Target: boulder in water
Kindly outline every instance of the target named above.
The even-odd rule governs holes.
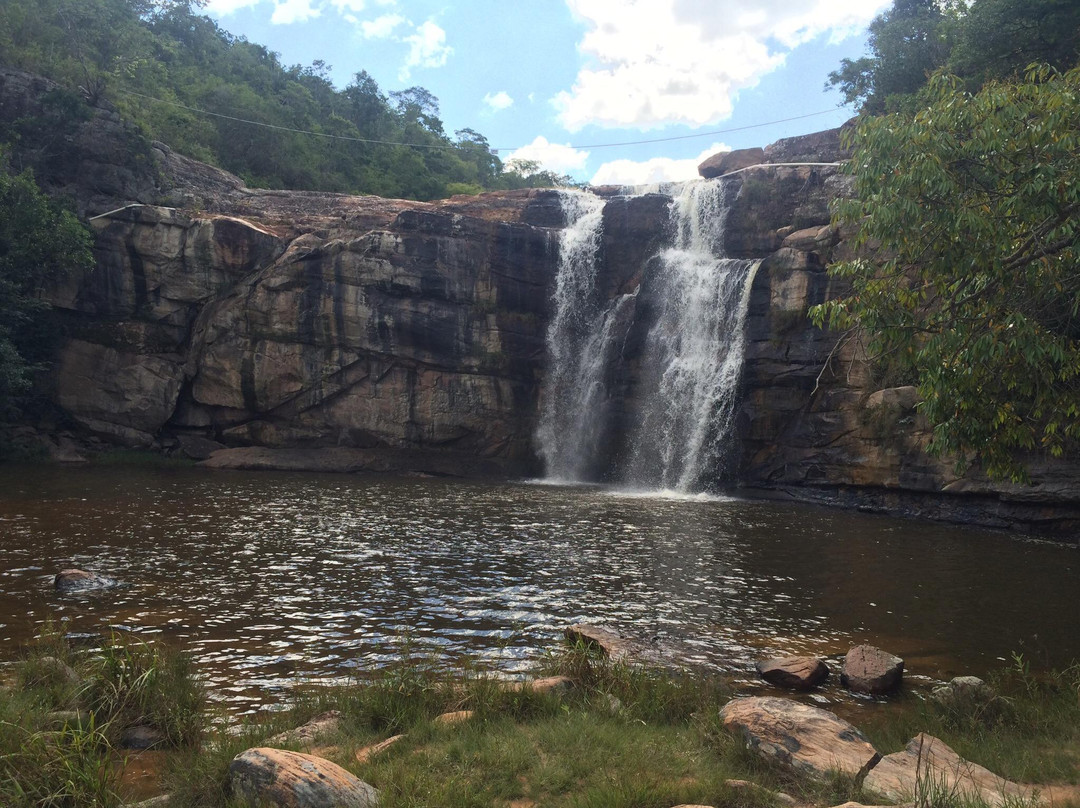
[[[850,650],[846,655],[841,675],[841,683],[852,692],[871,695],[883,695],[891,692],[898,688],[901,682],[905,663],[902,659],[870,645],[860,645]]]
[[[788,699],[773,697],[751,697],[731,700],[719,713],[726,728],[741,732],[749,747],[763,756],[797,773],[824,780],[838,772],[860,780],[880,759],[880,755],[857,728],[828,711]]]
[[[325,759],[301,753],[265,747],[248,749],[234,758],[229,768],[229,781],[233,796],[254,804],[280,806],[284,808],[376,808],[378,797],[378,791],[341,767]]]
[[[756,668],[760,676],[766,681],[777,686],[795,690],[810,690],[825,681],[829,674],[829,669],[825,662],[818,657],[797,657],[778,658],[757,662]]]
[[[83,570],[74,568],[63,570],[54,577],[54,586],[57,591],[65,593],[102,590],[117,587],[119,583],[114,579]]]

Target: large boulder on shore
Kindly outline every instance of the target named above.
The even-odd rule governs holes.
[[[863,782],[864,788],[888,799],[900,802],[916,799],[918,804],[934,804],[938,791],[952,800],[959,799],[961,803],[978,802],[994,807],[1021,803],[1032,796],[1031,789],[1006,780],[983,767],[962,758],[942,741],[922,732],[910,741],[904,750],[886,756],[876,765]]]
[[[841,683],[853,692],[870,695],[884,695],[897,689],[901,683],[904,666],[903,659],[870,645],[861,645],[851,649],[846,655],[841,674]]]
[[[378,791],[336,764],[316,756],[265,747],[248,749],[235,757],[229,767],[229,781],[234,797],[259,805],[268,805],[283,808],[375,808],[378,801]]]
[[[773,697],[754,697],[731,700],[719,713],[726,728],[741,733],[750,748],[796,773],[824,780],[837,771],[859,780],[882,758],[862,733],[854,726],[828,711],[788,699]]]
[[[766,681],[777,686],[795,690],[810,690],[825,681],[829,674],[829,668],[822,659],[814,657],[788,657],[760,661],[755,665],[760,676]]]

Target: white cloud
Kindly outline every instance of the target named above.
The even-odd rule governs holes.
[[[543,136],[537,136],[532,143],[515,150],[508,155],[507,162],[514,160],[534,160],[540,163],[542,168],[559,173],[567,173],[584,170],[589,155],[588,151],[574,148],[570,145],[551,143]]]
[[[782,65],[789,50],[826,33],[834,41],[861,30],[891,0],[805,0],[799,4],[786,0],[566,0],[571,10],[589,27],[578,47],[589,61],[579,72],[572,88],[553,98],[561,123],[572,132],[591,124],[612,127],[656,127],[675,123],[699,126],[729,117],[738,91],[755,85],[761,77]]]
[[[513,98],[505,91],[499,91],[494,94],[489,92],[482,99],[485,104],[493,111],[499,111],[509,108],[514,102]]]
[[[208,0],[206,7],[206,11],[223,16],[231,14],[240,9],[256,5],[262,0]]]
[[[399,14],[384,14],[372,20],[368,20],[360,22],[361,31],[364,38],[371,39],[381,39],[390,37],[395,29],[401,25],[407,22],[406,18]]]
[[[606,162],[597,169],[590,181],[592,185],[646,185],[661,182],[676,182],[694,179],[699,176],[697,168],[700,163],[717,152],[730,151],[731,147],[719,142],[711,145],[696,157],[682,160],[662,157],[641,161],[622,159]]]
[[[278,0],[270,20],[272,24],[289,24],[305,21],[320,16],[321,10],[312,5],[313,0]]]
[[[399,72],[399,79],[403,81],[408,80],[412,69],[416,67],[432,68],[444,66],[449,56],[453,53],[453,49],[445,44],[446,34],[444,30],[433,21],[429,19],[417,27],[412,35],[404,37],[402,41],[408,44],[410,48],[405,63]]]

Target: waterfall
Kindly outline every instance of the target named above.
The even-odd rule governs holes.
[[[547,334],[547,376],[537,441],[548,479],[564,482],[583,481],[589,473],[601,441],[604,421],[597,409],[602,397],[602,374],[610,333],[611,313],[602,305],[596,288],[597,259],[600,246],[604,201],[593,194],[565,191],[560,197],[567,223],[561,235],[553,314]]]
[[[723,257],[724,225],[729,207],[723,182],[686,183],[672,205],[672,223],[675,230],[675,245],[660,254],[650,293],[657,299],[658,317],[647,338],[639,392],[640,411],[626,480],[636,487],[671,489],[684,492],[696,490],[723,473],[733,431],[745,346],[745,320],[757,262]]]
[[[728,209],[724,182],[694,182],[680,186],[670,208],[674,243],[653,260],[642,288],[657,316],[646,337],[634,393],[634,422],[628,429],[625,467],[611,475],[623,483],[635,487],[696,491],[722,473],[733,428],[745,344],[744,325],[756,262],[723,257],[724,225]],[[605,301],[598,288],[599,251],[602,233],[603,200],[589,194],[565,191],[561,197],[568,224],[561,236],[553,315],[547,335],[548,368],[537,440],[549,480],[561,482],[592,481],[605,474],[600,462],[609,456],[611,439],[610,394],[638,292]]]

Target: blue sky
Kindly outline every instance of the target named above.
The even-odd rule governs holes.
[[[485,135],[504,161],[519,157],[539,160],[548,168],[595,184],[690,179],[703,158],[721,149],[765,145],[779,138],[837,126],[852,114],[839,106],[838,94],[822,89],[828,73],[845,57],[856,58],[864,53],[866,24],[891,0],[421,0],[208,0],[206,11],[227,30],[278,51],[285,64],[327,62],[336,85],[343,88],[357,71],[368,70],[385,93],[419,84],[438,97],[446,131],[469,127]],[[751,129],[710,134],[805,115],[813,116]],[[651,144],[605,146],[657,138],[686,138]]]

